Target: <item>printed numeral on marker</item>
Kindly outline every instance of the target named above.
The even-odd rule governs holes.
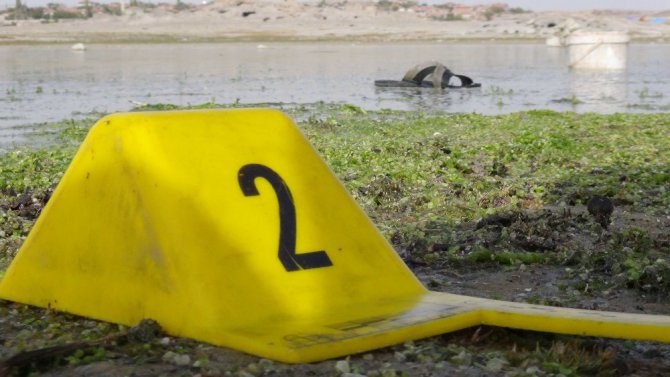
[[[279,246],[278,257],[286,271],[296,271],[302,269],[309,269],[332,266],[333,264],[325,251],[316,251],[298,254],[295,249],[296,243],[296,215],[294,202],[290,190],[282,178],[274,171],[268,167],[260,164],[249,164],[242,167],[238,173],[238,178],[239,184],[245,196],[254,196],[259,195],[255,182],[255,178],[263,178],[269,182],[276,193],[279,205],[280,227]]]

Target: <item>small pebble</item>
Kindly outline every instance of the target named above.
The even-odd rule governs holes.
[[[161,339],[160,342],[161,345],[166,346],[170,344],[171,342],[170,338],[169,337],[165,337]]]
[[[396,377],[396,370],[394,369],[383,369],[385,370],[380,370],[381,374],[381,377]]]
[[[189,365],[191,364],[191,360],[189,355],[184,355],[176,355],[174,358],[174,364],[178,365],[179,366],[184,366]]]
[[[261,366],[265,368],[266,368],[270,367],[274,365],[274,363],[272,360],[266,359],[260,359],[258,363]]]
[[[246,366],[247,371],[255,376],[260,376],[264,374],[264,368],[260,365],[256,363],[251,363]]]
[[[172,362],[177,354],[171,351],[167,351],[162,357],[162,360],[168,362]]]
[[[197,360],[193,363],[193,367],[198,368],[200,368],[204,366],[207,362],[206,360]]]
[[[507,360],[506,360],[499,358],[493,358],[487,362],[485,367],[484,367],[487,371],[496,373],[501,371],[502,370],[504,366],[508,364]]]
[[[457,365],[468,366],[471,364],[472,360],[472,355],[464,350],[457,354],[459,355],[453,356],[450,360],[451,362]]]
[[[350,365],[348,360],[338,360],[335,364],[335,370],[341,373],[350,373]]]
[[[532,375],[536,375],[540,373],[541,369],[537,366],[530,366],[532,367],[528,367],[525,372],[528,374]]]

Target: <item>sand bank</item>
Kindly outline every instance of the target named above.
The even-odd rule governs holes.
[[[82,20],[64,20],[48,23],[36,20],[0,21],[0,43],[58,43],[151,42],[192,42],[205,41],[218,42],[241,41],[361,41],[384,42],[458,40],[473,41],[510,40],[523,40],[543,42],[546,38],[579,29],[627,31],[634,40],[670,42],[670,19],[663,23],[649,22],[649,14],[642,12],[621,12],[601,11],[581,12],[503,13],[490,19],[436,20],[427,15],[410,11],[396,11],[382,10],[368,3],[346,3],[342,5],[310,5],[292,2],[219,1],[193,9],[178,12],[157,8],[150,10],[127,8],[123,15],[96,14],[93,18]]]

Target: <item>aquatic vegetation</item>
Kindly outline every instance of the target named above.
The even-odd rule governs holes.
[[[510,96],[514,94],[514,90],[510,88],[511,89],[506,89],[495,85],[491,85],[493,86],[490,86],[490,91],[491,95],[496,96],[506,95]]]
[[[20,100],[19,99],[17,90],[14,88],[7,88],[5,92],[7,100],[11,102],[16,101]]]
[[[649,88],[645,87],[639,91],[635,91],[638,93],[639,98],[643,100],[647,98],[663,98],[663,93],[659,92],[650,92]]]
[[[578,105],[583,103],[583,101],[579,99],[576,95],[573,94],[572,96],[568,98],[566,97],[554,100],[553,101],[553,102],[558,103],[568,103],[574,106]]]

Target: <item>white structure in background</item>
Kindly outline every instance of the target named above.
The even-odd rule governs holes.
[[[77,51],[84,51],[86,50],[86,46],[82,43],[77,43],[71,46],[71,48],[72,50]]]
[[[630,38],[626,32],[612,31],[578,31],[570,35],[567,39],[567,43],[569,54],[569,68],[602,69],[625,69],[627,62],[627,49]]]

